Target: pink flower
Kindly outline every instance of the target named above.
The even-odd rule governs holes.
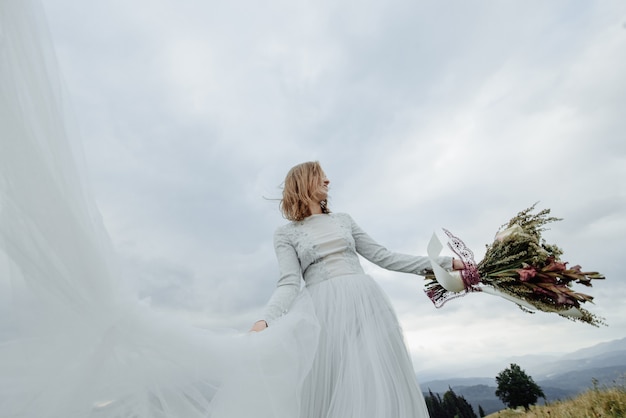
[[[564,291],[557,291],[556,293],[555,291],[556,297],[556,301],[558,304],[571,305],[577,305],[577,303],[573,300],[565,293],[562,292]]]
[[[515,271],[519,274],[521,282],[526,282],[535,277],[537,273],[537,272],[534,267],[530,266],[529,266],[522,269],[518,269]]]
[[[553,257],[549,259],[549,264],[545,266],[542,270],[544,272],[561,272],[565,270],[566,270],[566,263],[556,261]]]

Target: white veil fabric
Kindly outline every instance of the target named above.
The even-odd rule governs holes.
[[[73,134],[52,45],[41,5],[36,0],[0,0],[0,416],[8,418],[137,417],[191,418],[198,417],[244,417],[291,418],[298,416],[300,387],[312,363],[320,328],[306,293],[301,295],[290,313],[261,333],[217,333],[195,327],[154,312],[120,284],[114,251],[82,174],[80,143]]]

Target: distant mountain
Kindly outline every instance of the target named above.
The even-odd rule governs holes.
[[[613,340],[608,342],[600,343],[596,345],[586,348],[581,349],[571,353],[565,355],[564,358],[569,359],[591,358],[599,355],[608,353],[613,352],[626,351],[626,337],[621,339]]]
[[[543,364],[539,364],[535,367],[527,367],[526,371],[530,374],[537,380],[549,380],[566,373],[577,371],[582,371],[622,366],[626,365],[626,338],[603,343],[563,355]],[[519,365],[524,368],[523,363],[520,361]]]
[[[535,381],[542,387],[555,387],[576,394],[584,391],[594,386],[594,382],[599,387],[622,385],[626,384],[626,359],[623,359],[624,365],[599,368],[592,368],[579,370],[575,370],[555,375],[548,379]],[[553,396],[548,399],[553,400]]]
[[[496,386],[495,377],[491,378],[468,378],[446,379],[430,381],[420,385],[423,391],[427,392],[429,390],[434,392],[443,394],[451,387],[469,387],[482,385],[483,386]]]
[[[552,401],[569,398],[590,388],[595,384],[600,387],[626,384],[626,338],[599,344],[560,356],[552,355],[539,356],[535,355],[520,357],[511,360],[527,372],[544,391],[547,401]],[[479,404],[487,414],[495,412],[504,408],[504,404],[495,396],[496,386],[495,375],[491,377],[450,378],[427,381],[420,385],[426,394],[430,390],[441,395],[451,388],[458,395],[462,396],[478,411]]]

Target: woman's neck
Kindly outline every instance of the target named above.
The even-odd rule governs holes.
[[[313,215],[321,214],[323,213],[320,204],[313,204],[309,205],[310,214]]]

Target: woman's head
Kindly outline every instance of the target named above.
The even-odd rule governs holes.
[[[328,213],[330,212],[327,206],[328,180],[319,163],[316,161],[312,162],[306,162],[295,166],[290,169],[284,181],[283,196],[280,203],[280,208],[285,218],[294,221],[299,221],[311,215],[311,206],[319,205],[323,213]]]

